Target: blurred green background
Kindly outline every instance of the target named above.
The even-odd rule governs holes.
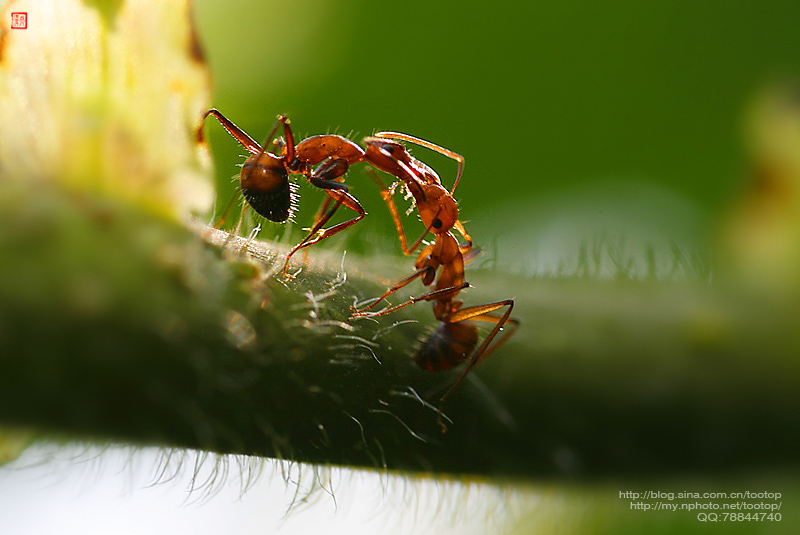
[[[564,236],[551,228],[582,218],[573,249],[590,233],[642,228],[649,238],[686,246],[707,227],[710,214],[718,213],[738,190],[747,173],[741,126],[744,110],[756,92],[770,82],[795,75],[800,61],[800,3],[732,0],[723,2],[501,2],[322,0],[271,2],[198,0],[195,17],[214,77],[213,104],[257,139],[262,141],[278,113],[288,114],[300,136],[336,132],[357,140],[378,130],[398,130],[439,143],[466,156],[465,175],[457,191],[462,215],[477,243],[510,265],[535,249],[547,255]],[[347,177],[352,190],[371,216],[346,234],[347,247],[369,253],[366,242],[385,241],[378,248],[399,251],[388,214],[371,181],[355,170]],[[222,206],[230,197],[243,150],[215,123],[207,129],[214,152]],[[307,226],[323,196],[303,182],[298,223]],[[446,186],[453,183],[455,164],[418,148],[414,154],[438,170]],[[264,237],[284,232],[281,227],[267,223]],[[621,224],[602,231],[611,211]],[[417,223],[406,222],[411,235],[417,236]]]

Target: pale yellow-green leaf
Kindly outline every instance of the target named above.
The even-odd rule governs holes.
[[[118,9],[102,11],[77,0],[17,0],[2,5],[2,37],[0,53],[0,172],[5,179],[59,183],[70,188],[105,194],[176,217],[207,209],[213,201],[209,157],[205,146],[197,142],[197,128],[209,101],[209,74],[198,53],[190,23],[188,1],[133,0],[122,3]],[[28,29],[10,29],[10,12],[27,12]]]
[[[797,85],[785,84],[767,88],[753,101],[747,113],[745,125],[746,140],[750,154],[750,169],[745,191],[734,207],[726,225],[722,245],[726,267],[747,284],[770,293],[795,297],[800,289],[800,104]]]

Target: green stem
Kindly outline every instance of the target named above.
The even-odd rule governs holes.
[[[428,305],[420,304],[374,320],[348,320],[352,301],[376,296],[411,263],[408,259],[326,257],[316,246],[298,279],[289,282],[273,272],[281,267],[283,249],[237,238],[203,227],[193,231],[106,200],[4,185],[0,190],[0,423],[83,439],[190,448],[346,466],[496,477],[605,476],[736,471],[752,467],[789,466],[796,458],[798,422],[798,309],[740,294],[725,286],[682,282],[599,281],[576,277],[538,279],[474,270],[468,279],[476,288],[462,293],[468,305],[514,296],[514,315],[523,323],[513,338],[476,369],[444,406],[452,423],[443,435],[436,424],[436,403],[458,373],[430,373],[416,368],[410,357],[417,339],[436,323]]]

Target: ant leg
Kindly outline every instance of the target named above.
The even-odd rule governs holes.
[[[462,253],[468,251],[472,248],[472,244],[473,244],[471,236],[466,232],[466,230],[461,222],[457,220],[453,226],[467,241],[466,248]]]
[[[298,250],[308,247],[322,240],[332,236],[353,225],[362,219],[367,214],[356,198],[351,195],[347,192],[342,190],[326,190],[327,194],[336,199],[334,206],[329,211],[311,230],[305,239],[291,250],[287,256],[283,271],[284,276],[290,277],[288,270],[290,259]],[[333,226],[327,229],[321,228],[333,215],[342,204],[357,212],[356,217]]]
[[[399,212],[393,198],[393,188],[387,187],[385,183],[377,172],[369,166],[366,171],[368,175],[376,184],[380,189],[381,195],[388,207],[400,239],[402,250],[406,256],[413,254],[407,247],[407,241],[401,219],[400,220]]]
[[[333,200],[331,196],[326,196],[320,206],[315,215],[313,227],[317,225],[319,221],[321,221],[329,209],[332,200]]]
[[[262,151],[261,145],[227,118],[220,112],[217,109],[213,108],[206,112],[203,118],[204,119],[210,115],[214,116],[229,133],[252,154],[257,154]],[[277,129],[277,123],[276,123],[270,138],[274,133],[275,129]]]
[[[279,125],[283,123],[286,140],[286,155],[288,160],[293,160],[295,156],[294,138],[290,126],[290,122],[288,118],[282,115],[278,116],[263,145],[258,143],[250,136],[221,113],[216,108],[212,108],[205,113],[203,120],[210,115],[216,118],[229,133],[252,154],[257,154],[266,152],[268,145],[273,139]]]
[[[406,256],[410,256],[419,246],[431,228],[426,229],[422,236],[409,248],[399,211],[394,200],[394,192],[393,188],[387,187],[376,171],[370,167],[366,169],[368,174],[378,186],[381,190],[380,192],[383,199],[386,203],[388,207],[400,239],[402,251]]]
[[[446,427],[443,422],[443,414],[442,409],[446,400],[457,388],[473,368],[512,336],[519,326],[519,321],[510,317],[514,304],[513,298],[501,301],[482,305],[472,306],[459,310],[446,319],[449,323],[454,323],[467,320],[495,323],[494,327],[481,345],[472,356],[469,363],[454,383],[442,397],[439,402],[437,422],[445,433]],[[494,343],[492,342],[506,323],[511,325],[508,331]],[[500,316],[495,315],[490,313],[506,306],[509,308]]]
[[[237,197],[238,191],[237,191],[227,205],[223,213],[217,220],[213,226],[214,228],[219,229],[224,224],[233,205]]]
[[[329,209],[332,199],[330,196],[326,196],[316,213],[314,218],[314,222],[311,228],[315,228],[327,213]],[[306,263],[308,260],[308,247],[304,248],[303,262]]]
[[[299,250],[310,246],[339,232],[353,225],[367,214],[357,199],[348,192],[347,186],[339,182],[321,177],[314,174],[309,179],[312,184],[323,189],[327,195],[335,201],[333,207],[322,217],[316,223],[305,238],[288,253],[283,270],[283,276],[290,277],[288,271],[291,257]],[[322,228],[333,216],[341,205],[346,206],[357,213],[355,217],[326,229]],[[323,175],[330,173],[337,177],[343,175],[342,165],[346,171],[347,165],[346,160],[333,160],[330,165],[326,167],[319,173]]]
[[[205,113],[203,117],[204,121],[210,115],[216,118],[225,129],[241,144],[252,154],[259,154],[262,150],[262,146],[258,143],[215,108],[212,108]],[[214,225],[214,228],[220,228],[224,223],[233,204],[236,199],[237,195],[234,195],[226,207],[222,215]],[[268,138],[271,139],[279,124],[276,122]],[[237,233],[241,226],[241,217],[237,229]]]
[[[294,137],[290,125],[290,121],[285,115],[278,115],[276,124],[273,128],[273,130],[267,138],[267,140],[264,145],[264,151],[267,145],[272,138],[278,123],[282,123],[284,127],[284,132],[285,140],[283,141],[283,145],[281,149],[282,156],[284,157],[285,162],[290,163],[294,161],[296,157],[296,147],[294,141]]]
[[[472,261],[482,253],[482,249],[478,247],[474,247],[467,245],[459,245],[459,250],[462,254],[465,265],[466,264]]]
[[[510,318],[511,311],[513,310],[514,302],[513,298],[497,302],[481,305],[472,306],[459,310],[451,315],[447,320],[452,323],[468,320],[493,323],[496,325],[470,360],[475,362],[469,367],[474,367],[495,350],[511,336],[515,332],[519,325],[519,321],[514,318]],[[493,345],[489,345],[506,323],[511,324],[511,328]],[[492,312],[506,306],[509,308],[501,315],[490,314]]]
[[[353,311],[352,317],[370,316],[387,314],[389,312],[371,313],[366,312],[392,294],[404,287],[418,278],[427,274],[430,278],[432,276],[429,272],[434,269],[430,266],[427,266],[416,271],[411,275],[401,280],[388,289],[386,292],[379,297],[374,299],[372,303],[366,307],[360,308],[350,307]]]
[[[347,186],[342,183],[343,181],[340,177],[344,175],[349,168],[349,164],[346,159],[336,158],[328,158],[313,171],[307,178],[311,184],[321,189],[328,190],[341,190],[348,192]],[[317,229],[321,228],[320,221],[327,217],[329,219],[335,212],[328,214],[329,208],[332,200],[336,200],[331,196],[327,196],[322,203],[316,213],[312,227]]]
[[[369,317],[382,316],[393,312],[397,310],[416,303],[420,301],[431,301],[441,299],[445,300],[450,299],[464,289],[470,287],[469,283],[465,282],[459,285],[431,291],[416,297],[412,297],[405,302],[376,312],[363,312],[372,306],[363,309],[356,312],[350,317]],[[426,267],[416,272],[403,285],[392,289],[384,294],[379,300],[381,300],[400,288],[426,272],[426,270],[431,269]],[[406,281],[405,278],[401,283]]]

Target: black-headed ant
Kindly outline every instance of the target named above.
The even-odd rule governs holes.
[[[289,180],[289,174],[304,174],[311,184],[323,190],[328,196],[308,235],[288,253],[283,269],[284,276],[290,277],[288,271],[291,257],[299,250],[314,244],[353,225],[367,214],[357,199],[349,193],[347,186],[341,182],[341,178],[353,163],[364,161],[364,152],[358,145],[343,137],[336,135],[312,136],[295,145],[289,119],[280,115],[262,146],[216,109],[211,109],[203,117],[214,116],[231,135],[251,153],[244,163],[240,175],[240,189],[248,205],[260,215],[273,222],[286,222],[295,210],[297,185]],[[342,204],[356,212],[355,217],[326,229],[323,228]],[[275,135],[280,124],[284,125],[284,139],[276,142],[280,149],[280,154],[273,154],[267,150]],[[330,207],[331,199],[335,204]],[[224,214],[218,225],[224,220]]]

